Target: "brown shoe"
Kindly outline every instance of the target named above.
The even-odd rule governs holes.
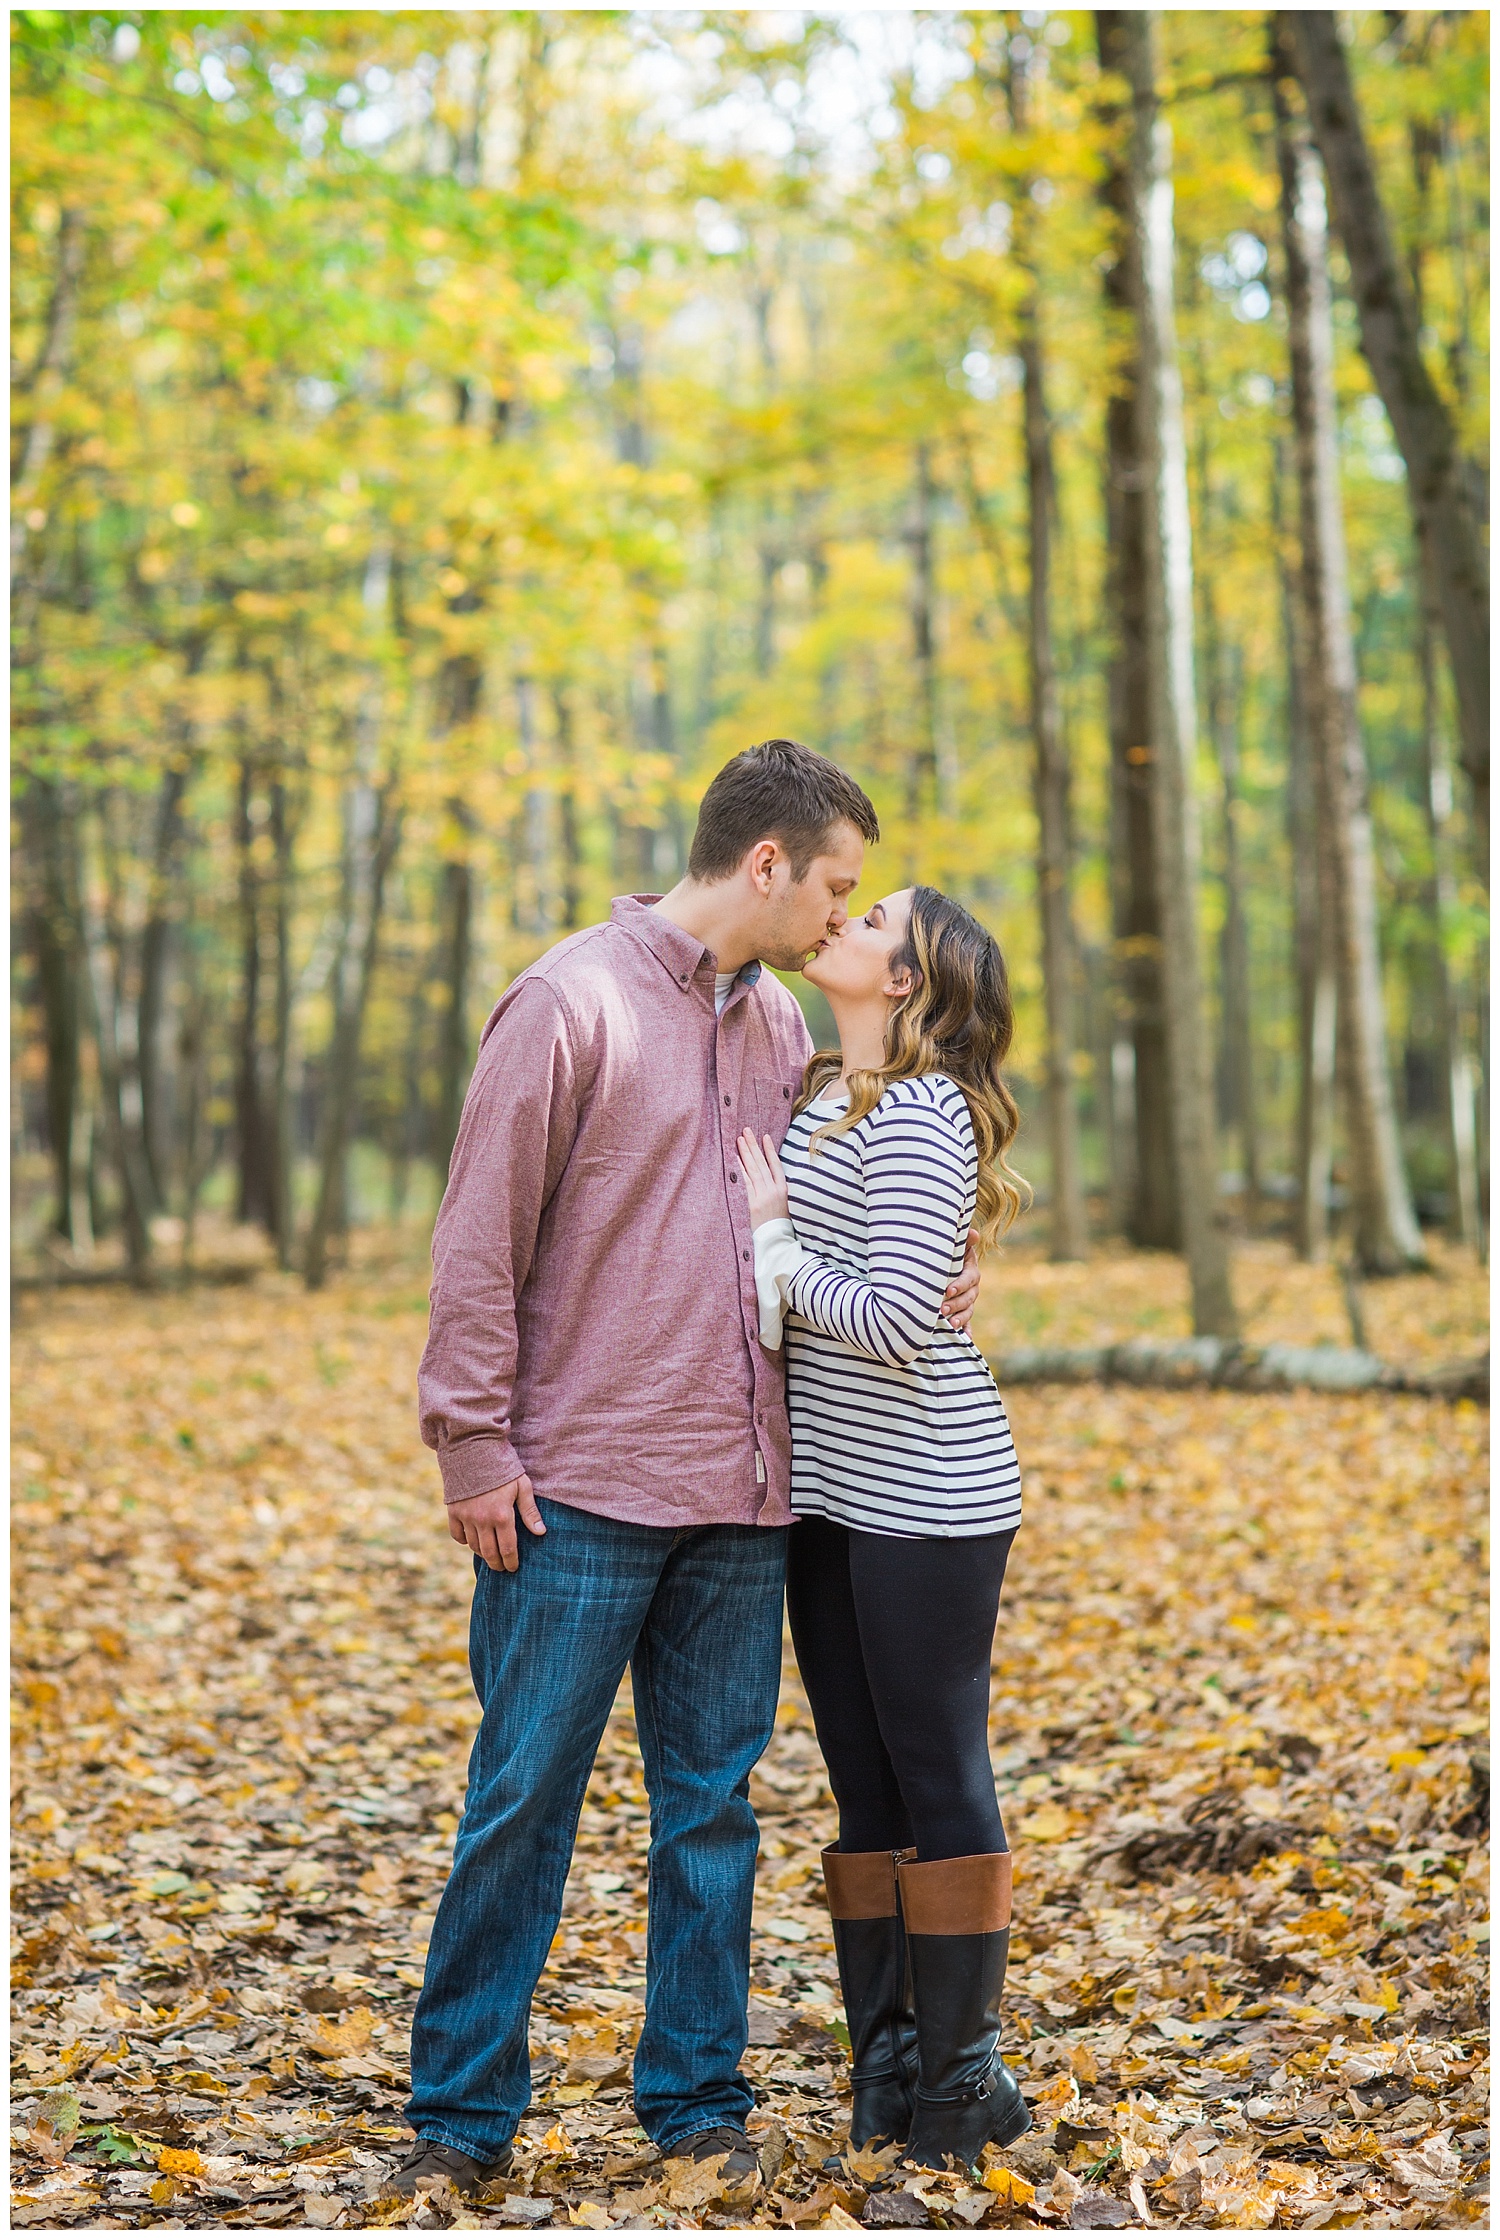
[[[685,2158],[700,2163],[723,2158],[722,2176],[728,2185],[739,2185],[759,2170],[757,2153],[747,2135],[733,2126],[721,2125],[687,2137],[663,2149],[664,2158],[670,2159]]]
[[[506,2173],[512,2160],[509,2146],[497,2160],[484,2163],[445,2143],[418,2138],[399,2167],[379,2183],[377,2198],[414,2198],[420,2186],[446,2181],[462,2199],[471,2200],[487,2185]]]

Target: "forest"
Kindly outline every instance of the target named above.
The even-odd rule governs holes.
[[[16,1254],[26,1269],[166,1280],[232,1225],[316,1287],[358,1223],[432,1214],[483,1017],[515,971],[622,891],[660,891],[679,874],[705,779],[744,744],[790,734],[839,758],[872,792],[885,825],[866,891],[918,874],[959,894],[1002,938],[1017,994],[1021,1154],[1051,1251],[1076,1256],[1093,1228],[1187,1255],[1196,1330],[1234,1335],[1231,1230],[1271,1228],[1373,1275],[1421,1265],[1438,1231],[1479,1250],[1486,1220],[1487,411],[1486,18],[1465,12],[460,13],[16,13],[13,18],[15,1043]]]
[[[12,10],[13,584],[12,2223],[17,2229],[1482,2229],[1488,2223],[1487,16],[1477,11]],[[937,2172],[850,2147],[850,2063],[821,1859],[835,1805],[789,1647],[774,1736],[748,1781],[759,1830],[747,2046],[754,2170],[661,2155],[635,2117],[630,2063],[646,1995],[651,1800],[623,1687],[593,1766],[561,1917],[530,2015],[531,2095],[507,2170],[475,2200],[391,2190],[410,2137],[410,2031],[480,1715],[469,1671],[467,1552],[454,1546],[415,1418],[432,1227],[483,1021],[512,979],[621,892],[655,892],[678,876],[714,770],[747,744],[792,736],[836,758],[870,791],[883,833],[855,906],[920,877],[958,895],[999,936],[1017,997],[1015,1152],[1035,1205],[985,1260],[974,1334],[996,1370],[1025,1480],[994,1644],[989,1742],[1014,1858],[1002,2046],[1033,2128],[971,2169]],[[791,976],[820,1041],[832,1031],[815,992]]]

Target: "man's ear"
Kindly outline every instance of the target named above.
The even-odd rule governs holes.
[[[751,880],[762,899],[769,898],[774,880],[775,868],[783,853],[774,838],[756,844],[747,858]]]

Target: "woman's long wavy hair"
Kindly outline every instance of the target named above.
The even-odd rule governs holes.
[[[907,930],[890,957],[891,976],[911,973],[911,992],[894,1007],[887,1029],[884,1065],[850,1074],[848,1111],[813,1134],[810,1153],[823,1138],[845,1132],[874,1110],[888,1086],[898,1081],[941,1071],[953,1080],[966,1098],[979,1155],[975,1225],[982,1247],[991,1245],[1030,1200],[1030,1186],[1010,1168],[1006,1155],[1019,1127],[1019,1111],[1000,1071],[1012,1041],[1014,1021],[1005,962],[996,940],[965,908],[928,885],[914,888]],[[802,1111],[841,1071],[840,1052],[819,1050],[807,1065],[795,1110]]]

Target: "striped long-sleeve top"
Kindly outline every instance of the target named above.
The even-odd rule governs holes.
[[[820,1100],[795,1116],[781,1149],[791,1218],[764,1224],[754,1232],[763,1344],[786,1343],[794,1514],[826,1516],[855,1528],[900,1536],[964,1537],[1012,1529],[1020,1518],[1020,1471],[1003,1402],[975,1342],[940,1316],[942,1293],[960,1270],[975,1207],[977,1163],[972,1123],[963,1094],[947,1076],[935,1074],[897,1082],[853,1129],[809,1147],[814,1132],[843,1108]]]

